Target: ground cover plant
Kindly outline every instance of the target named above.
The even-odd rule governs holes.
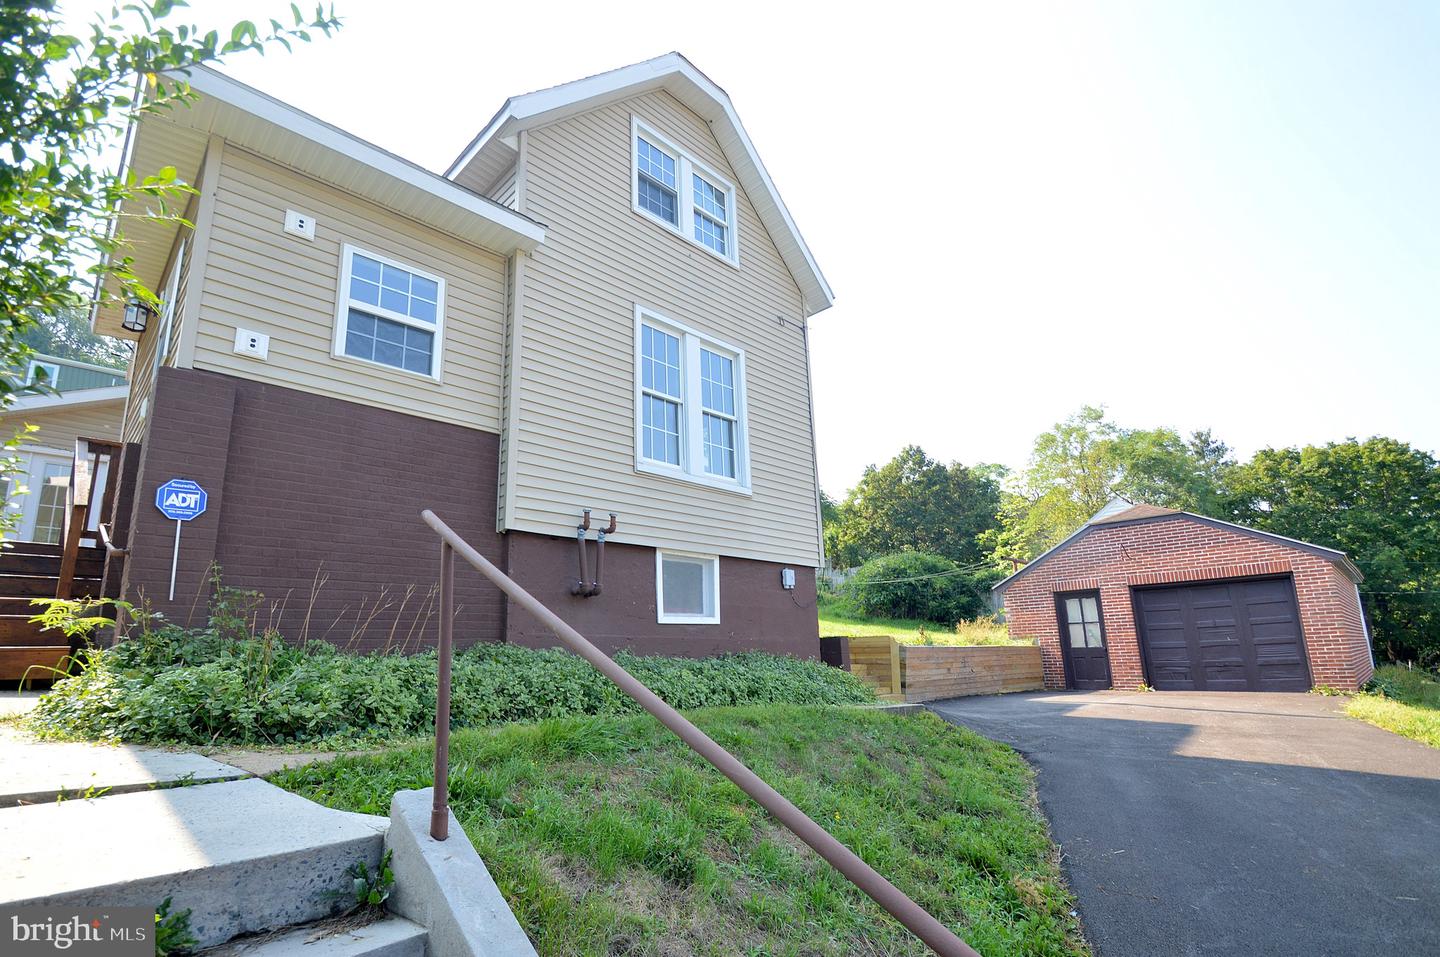
[[[79,674],[58,681],[27,718],[27,726],[41,737],[99,739],[188,744],[288,744],[377,740],[425,734],[433,729],[437,663],[436,654],[348,654],[324,642],[289,645],[274,632],[233,638],[213,625],[204,631],[152,626],[109,649],[82,651]],[[485,644],[457,653],[453,667],[453,726],[464,727],[574,715],[637,713],[640,707],[585,662],[569,652]],[[617,660],[672,705],[680,709],[758,703],[851,704],[873,702],[873,693],[849,673],[815,662],[754,652],[698,660],[619,654]]]
[[[1377,726],[1440,749],[1440,677],[1422,669],[1413,669],[1397,665],[1383,665],[1378,668],[1367,690],[1350,698],[1345,708],[1347,714]]]
[[[724,955],[922,955],[930,951],[649,716],[602,716],[462,731],[452,738],[452,808],[542,955],[677,954]],[[1075,955],[1087,953],[1058,872],[1055,851],[1033,799],[1033,774],[1014,751],[926,714],[905,717],[864,709],[769,705],[696,711],[698,725],[984,954]],[[433,751],[421,745],[282,772],[274,782],[331,807],[386,814],[394,791],[430,786]]]

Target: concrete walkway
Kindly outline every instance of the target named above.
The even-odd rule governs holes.
[[[0,807],[54,802],[60,796],[71,798],[103,794],[116,794],[183,784],[205,783],[250,777],[249,772],[195,754],[132,746],[112,746],[82,743],[35,742],[14,726],[0,726]]]
[[[1343,700],[1303,694],[1070,692],[963,698],[930,704],[942,717],[1018,748],[1037,769],[1038,790],[1086,928],[1099,957],[1151,957],[1155,955],[1440,954],[1440,752],[1341,715]]]

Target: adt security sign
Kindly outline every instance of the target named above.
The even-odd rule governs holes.
[[[169,600],[173,601],[177,569],[181,530],[183,523],[194,519],[206,510],[207,496],[203,488],[196,482],[186,479],[171,479],[157,488],[155,503],[157,508],[168,518],[176,521],[176,529],[169,594]]]
[[[171,520],[186,521],[194,519],[206,510],[207,502],[207,495],[203,488],[193,481],[185,479],[173,479],[164,483],[157,489],[155,506]]]

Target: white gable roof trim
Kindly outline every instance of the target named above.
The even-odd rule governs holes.
[[[204,99],[187,113],[179,110],[175,114],[182,122],[192,117],[233,141],[298,168],[330,162],[332,169],[336,160],[354,165],[345,183],[337,184],[369,199],[368,192],[390,191],[419,203],[430,202],[430,212],[446,207],[481,218],[491,229],[484,237],[469,237],[507,253],[512,248],[533,249],[544,241],[545,227],[523,215],[281,101],[207,67],[198,66],[177,73]],[[207,115],[206,101],[225,109]],[[293,149],[291,143],[306,141],[309,150]],[[396,205],[390,195],[386,205]]]
[[[807,317],[832,306],[834,296],[743,126],[727,94],[679,53],[671,53],[643,62],[562,85],[510,98],[444,173],[452,180],[487,147],[514,150],[516,134],[648,92],[664,89],[706,120],[802,293]]]

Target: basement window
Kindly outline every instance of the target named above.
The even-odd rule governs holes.
[[[718,605],[719,579],[719,557],[680,552],[656,550],[658,623],[693,624],[717,624],[720,620]]]
[[[636,309],[636,470],[749,494],[749,480],[743,351],[680,325],[644,308]]]
[[[439,346],[443,329],[445,282],[440,278],[381,256],[346,245],[344,249],[334,354],[433,378],[439,380]]]
[[[701,162],[679,148],[637,118],[632,118],[632,200],[634,210],[692,243],[729,262],[738,265],[738,244],[736,234],[736,188]]]

